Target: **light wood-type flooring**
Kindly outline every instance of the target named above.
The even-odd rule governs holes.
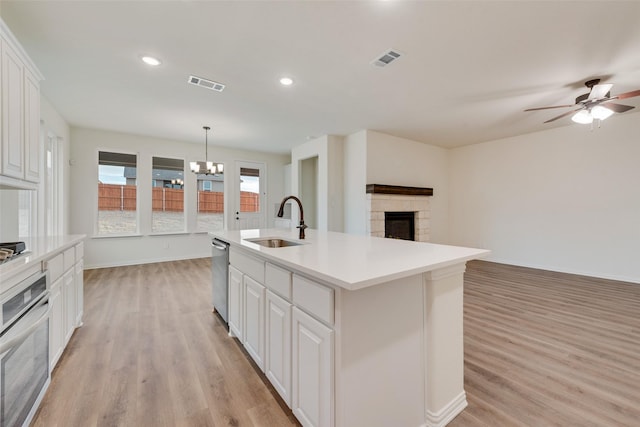
[[[52,377],[52,383],[32,425],[50,427],[137,426],[287,426],[297,424],[236,342],[230,338],[218,318],[211,313],[210,259],[201,259],[85,271],[85,325],[76,330]],[[475,261],[468,263],[465,278],[465,386],[469,406],[448,425],[455,427],[505,426],[640,426],[640,285]]]
[[[285,426],[296,425],[295,419],[281,408],[272,391],[265,384],[239,346],[229,337],[222,323],[212,311],[210,258],[90,270],[84,272],[84,325],[75,331],[66,350],[53,373],[51,385],[31,426],[48,427],[133,426],[137,427],[210,426]]]

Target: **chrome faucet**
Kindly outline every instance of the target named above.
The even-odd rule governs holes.
[[[286,202],[290,199],[292,199],[296,201],[299,207],[300,213],[300,224],[296,228],[300,229],[299,235],[299,239],[305,239],[305,234],[304,230],[309,227],[304,224],[304,216],[302,203],[299,198],[292,195],[291,196],[285,197],[282,201],[280,205],[279,210],[276,217],[283,217],[284,213],[284,207]]]

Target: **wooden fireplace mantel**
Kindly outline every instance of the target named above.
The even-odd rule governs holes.
[[[377,194],[405,195],[414,196],[433,196],[433,188],[414,187],[402,186],[385,185],[377,184],[366,184],[366,193]]]

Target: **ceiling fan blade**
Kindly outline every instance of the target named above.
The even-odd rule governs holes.
[[[580,108],[578,109],[569,111],[546,121],[543,123],[547,123],[552,122],[569,115],[574,113],[583,109],[584,108]]]
[[[530,111],[534,111],[550,109],[561,108],[573,107],[576,105],[574,104],[570,104],[568,105],[564,105],[552,106],[544,107],[530,108],[523,111],[527,112]]]
[[[600,99],[606,97],[613,85],[614,84],[600,84],[593,86],[593,87],[588,97],[588,99]]]
[[[624,105],[620,104],[616,104],[608,102],[607,102],[600,104],[604,107],[609,109],[617,113],[623,113],[636,107],[632,106]]]
[[[638,90],[637,90],[620,94],[614,97],[611,98],[613,99],[623,99],[638,96],[640,96],[640,89]]]

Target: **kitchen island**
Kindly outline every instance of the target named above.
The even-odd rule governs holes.
[[[490,251],[485,250],[307,230],[307,238],[299,241],[297,230],[267,229],[211,232],[211,236],[230,243],[229,304],[229,335],[236,336],[303,425],[344,427],[373,426],[444,426],[467,406],[463,384],[463,277],[466,261],[486,256]],[[283,239],[287,247],[268,247],[266,240]]]

